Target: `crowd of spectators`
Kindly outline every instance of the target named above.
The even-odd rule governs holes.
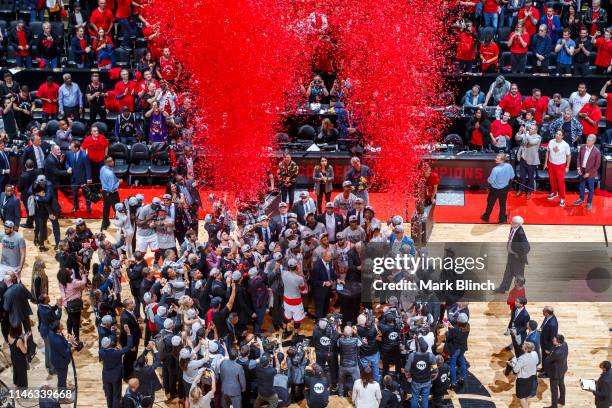
[[[606,8],[601,6],[601,0],[586,2],[565,1],[561,2],[548,2],[528,0],[512,0],[508,1],[488,0],[458,1],[458,16],[453,26],[457,32],[456,52],[457,71],[462,74],[490,73],[529,73],[535,75],[555,75],[571,76],[610,75],[612,71],[612,32]]]

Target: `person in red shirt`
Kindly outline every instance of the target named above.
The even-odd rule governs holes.
[[[485,109],[477,108],[473,117],[467,122],[466,135],[471,150],[480,150],[484,147],[488,147],[490,144],[490,135],[491,123],[487,116]]]
[[[120,74],[121,80],[117,82],[114,88],[114,96],[117,101],[115,108],[121,111],[123,106],[127,106],[132,113],[134,110],[134,96],[137,92],[137,84],[133,81],[129,80],[129,71],[123,69]]]
[[[81,148],[86,152],[91,164],[92,178],[95,183],[99,183],[100,173],[100,169],[104,164],[104,160],[108,152],[109,143],[105,136],[100,133],[97,126],[92,126],[90,135],[87,136],[83,141]]]
[[[9,38],[9,43],[15,51],[16,63],[18,67],[32,68],[32,57],[30,51],[30,44],[32,40],[31,33],[26,29],[24,21],[19,20],[15,27],[11,32]]]
[[[327,35],[322,35],[320,38],[315,50],[315,72],[323,76],[327,76],[334,71],[334,54],[336,50],[336,46],[332,43],[330,37]]]
[[[164,47],[162,51],[162,55],[159,60],[157,68],[157,75],[159,79],[163,79],[172,83],[178,81],[181,74],[182,68],[179,62],[172,56],[168,47]]]
[[[457,44],[456,58],[458,62],[458,73],[471,73],[474,61],[476,57],[476,43],[475,34],[472,22],[468,20],[464,28],[459,32]]]
[[[597,104],[598,99],[596,95],[591,95],[588,103],[583,106],[577,115],[583,127],[583,135],[585,141],[587,135],[592,134],[597,135],[599,122],[602,116],[601,110]]]
[[[423,187],[423,197],[425,206],[429,206],[435,203],[436,196],[439,184],[440,184],[440,178],[438,174],[434,171],[433,171],[428,163],[423,163],[422,166],[423,176],[425,181]]]
[[[459,5],[463,6],[464,8],[465,16],[469,18],[473,18],[475,14],[477,5],[482,2],[479,0],[469,0],[465,1],[459,1]]]
[[[514,32],[510,34],[508,42],[511,53],[511,69],[512,73],[524,73],[527,60],[528,47],[530,42],[530,34],[526,32],[523,24],[519,21]]]
[[[139,82],[137,90],[138,90],[138,97],[141,98],[149,91],[149,84],[153,84],[156,90],[160,88],[159,82],[153,78],[152,72],[149,70],[144,70],[142,76],[143,74],[143,79]]]
[[[89,24],[89,32],[90,36],[95,38],[99,29],[103,29],[108,36],[113,26],[114,18],[112,11],[106,7],[106,0],[99,0],[98,4],[98,8],[93,11],[90,17]]]
[[[523,101],[522,106],[522,111],[524,112],[531,111],[535,120],[538,125],[541,125],[543,120],[543,116],[546,112],[548,107],[549,98],[546,96],[542,96],[540,89],[534,88],[532,91],[532,96],[528,97]]]
[[[607,124],[606,128],[606,132],[604,136],[605,142],[612,145],[612,92],[608,93],[607,91],[607,87],[612,85],[612,80],[608,80],[603,86],[600,92],[600,96],[605,99],[607,103],[606,116],[606,120]]]
[[[484,22],[486,27],[492,27],[495,33],[497,32],[499,19],[499,14],[500,8],[497,0],[484,0],[483,5]]]
[[[519,10],[517,18],[518,18],[518,23],[520,23],[524,26],[527,33],[529,37],[535,33],[537,28],[538,22],[540,18],[539,12],[537,8],[533,7],[533,0],[525,0],[525,7]]]
[[[509,144],[512,139],[513,133],[512,127],[509,122],[511,118],[509,112],[504,112],[501,118],[494,121],[491,125],[490,138],[491,136],[491,142],[493,149],[496,153],[504,152],[508,150]]]
[[[511,312],[515,306],[515,302],[517,298],[521,297],[526,298],[525,281],[524,277],[516,276],[514,283],[514,287],[509,291],[507,299],[507,304],[509,305]]]
[[[110,36],[106,34],[104,30],[100,28],[96,37],[93,41],[93,48],[96,52],[97,65],[99,69],[109,69],[113,67],[114,63],[114,50],[112,40]]]
[[[42,84],[38,89],[37,94],[37,98],[42,101],[42,118],[44,122],[53,119],[57,119],[58,107],[59,85],[55,83],[52,76],[48,76],[45,83]]]
[[[512,83],[510,88],[510,92],[503,97],[498,106],[501,111],[506,111],[510,114],[511,118],[511,122],[517,118],[521,114],[522,104],[522,96],[518,90],[518,86],[516,83]]]
[[[498,69],[499,56],[500,52],[498,45],[492,40],[492,36],[486,36],[486,37],[480,48],[480,53],[482,73],[496,73]]]
[[[597,51],[596,60],[595,58],[596,73],[599,75],[608,75],[612,74],[612,28],[608,28],[604,31],[604,35],[597,38],[593,43],[594,47],[596,47]]]
[[[130,18],[131,14],[132,6],[137,7],[143,7],[139,4],[131,0],[117,0],[117,7],[115,11],[115,18],[121,29],[122,36],[121,47],[128,47],[130,38],[135,34],[134,29],[130,23]]]

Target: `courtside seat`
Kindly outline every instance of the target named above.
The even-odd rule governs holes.
[[[129,167],[129,161],[130,153],[128,148],[125,144],[119,143],[113,143],[109,148],[109,154],[114,160],[115,164],[113,168],[114,174],[119,178],[124,176],[128,173]]]
[[[55,139],[57,131],[59,130],[59,122],[56,120],[50,120],[49,122],[48,120],[45,130],[45,135],[47,139]]]
[[[537,179],[542,180],[544,181],[549,180],[549,175],[548,170],[537,169]]]
[[[74,121],[72,127],[72,137],[80,141],[85,137],[87,129],[85,124],[79,121]]]
[[[132,177],[145,177],[149,175],[150,159],[150,153],[149,149],[145,144],[141,143],[137,143],[132,146],[130,154],[130,161],[128,183],[132,186]]]
[[[168,144],[164,142],[154,143],[151,147],[151,165],[149,166],[150,176],[160,178],[169,178],[171,173],[171,168],[170,153]]]

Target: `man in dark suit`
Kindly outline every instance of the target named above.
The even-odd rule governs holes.
[[[350,218],[351,215],[355,215],[357,218],[357,225],[362,225],[362,223],[364,219],[364,209],[365,211],[364,200],[361,198],[357,198],[355,201],[355,208],[350,209],[347,213],[347,220]],[[348,227],[348,220],[346,223],[345,227]]]
[[[131,377],[134,369],[134,363],[136,360],[139,343],[142,336],[140,327],[134,313],[135,303],[132,299],[126,299],[123,303],[124,309],[120,317],[120,325],[121,329],[120,336],[120,343],[122,347],[126,347],[128,344],[128,337],[132,336],[132,344],[128,352],[126,352],[123,358],[123,378],[126,382]],[[124,330],[127,327],[129,331]]]
[[[30,138],[30,145],[24,150],[22,158],[22,166],[25,167],[25,163],[28,159],[32,160],[34,164],[34,168],[44,171],[45,158],[49,153],[51,149],[51,144],[45,141],[42,141],[39,128],[35,126],[31,128],[32,135]]]
[[[300,194],[300,200],[294,203],[292,207],[291,211],[297,215],[297,219],[300,224],[303,225],[305,224],[306,215],[310,213],[316,213],[316,204],[314,200],[303,190]]]
[[[601,375],[596,382],[596,388],[593,392],[595,399],[595,408],[609,408],[612,404],[612,374],[611,365],[610,361],[603,361],[599,366],[602,371]]]
[[[330,243],[336,243],[336,234],[344,230],[344,220],[341,214],[336,214],[334,210],[334,206],[333,202],[327,202],[325,208],[325,212],[317,217],[317,221],[321,223],[325,226],[328,236]]]
[[[57,198],[57,186],[64,184],[65,179],[73,173],[71,168],[66,169],[64,163],[61,150],[58,145],[54,145],[51,149],[50,153],[45,160],[44,167],[44,173],[48,181],[55,187],[54,190]]]
[[[14,231],[18,231],[18,229],[21,217],[21,209],[19,201],[14,194],[14,188],[12,184],[7,184],[5,188],[3,193],[0,194],[0,217],[3,222],[7,221],[12,221],[14,224]]]
[[[125,355],[129,354],[133,344],[133,337],[131,334],[129,325],[125,324],[122,327],[122,338],[125,334],[125,345],[120,349],[114,347],[112,340],[108,337],[104,337],[101,341],[101,348],[99,351],[99,356],[103,366],[102,378],[104,391],[106,398],[108,408],[120,408],[122,369],[122,357],[125,362]]]
[[[523,228],[524,219],[519,216],[514,216],[511,223],[511,228],[507,245],[508,254],[507,258],[507,262],[502,282],[494,292],[497,293],[504,293],[508,291],[514,277],[524,277],[525,264],[528,264],[527,255],[530,250],[530,246]]]
[[[326,316],[329,309],[329,304],[333,286],[336,276],[331,261],[331,255],[328,251],[324,251],[321,257],[315,262],[311,276],[311,280],[312,294],[315,305],[315,317],[318,319]]]
[[[5,143],[4,139],[0,139],[0,191],[4,191],[4,189],[10,178],[10,163],[8,155],[5,151]]]
[[[255,228],[255,232],[259,238],[259,240],[265,242],[267,250],[269,244],[274,240],[274,234],[272,229],[270,225],[269,219],[267,215],[262,215],[258,221],[259,226]]]
[[[86,152],[81,149],[81,143],[78,141],[73,141],[70,146],[70,150],[66,155],[66,166],[72,169],[72,173],[70,179],[70,183],[72,188],[73,200],[73,212],[76,212],[79,208],[79,189],[85,184],[92,183],[91,163],[90,162]],[[87,212],[91,212],[91,202],[86,199],[86,206]]]
[[[27,202],[30,195],[30,190],[35,181],[37,176],[41,174],[41,170],[35,168],[35,164],[32,160],[28,159],[25,164],[25,168],[19,177],[18,186],[21,201],[27,210]],[[33,228],[34,217],[29,215],[28,215],[26,223],[20,225],[21,227],[26,228]]]
[[[597,138],[596,135],[588,135],[586,142],[586,144],[580,145],[577,160],[577,169],[579,176],[579,188],[580,198],[574,202],[575,207],[584,203],[585,197],[585,190],[588,189],[589,193],[586,209],[591,210],[595,184],[595,179],[601,165],[601,153],[598,148],[594,146]]]
[[[278,208],[279,214],[273,216],[272,219],[271,226],[274,236],[274,241],[278,241],[280,234],[285,227],[288,221],[288,205],[284,202],[280,202]]]
[[[241,365],[236,362],[238,355],[237,351],[233,348],[228,349],[228,355],[229,359],[222,360],[219,366],[219,375],[221,380],[222,394],[222,406],[229,407],[230,403],[234,407],[243,408],[241,395],[245,392],[246,386],[245,371]]]
[[[546,360],[552,351],[553,349],[553,339],[558,333],[558,322],[556,317],[554,314],[554,309],[549,306],[544,306],[543,311],[544,319],[540,328],[541,333],[540,335],[540,339],[542,362],[542,369],[543,373],[540,377],[546,378],[547,374],[546,369]]]
[[[71,355],[73,344],[65,338],[62,332],[63,330],[63,325],[60,320],[58,320],[51,323],[49,327],[50,331],[48,335],[48,339],[50,350],[50,362],[57,373],[58,378],[57,387],[60,388],[66,388],[68,368],[71,361]]]
[[[525,307],[527,300],[523,297],[518,297],[515,302],[515,306],[512,310],[511,317],[508,326],[514,349],[515,355],[517,358],[523,354],[522,346],[527,336],[527,327],[530,320],[530,316]]]
[[[567,363],[568,355],[568,346],[564,339],[563,335],[559,334],[553,337],[553,348],[545,363],[547,372],[550,379],[551,399],[551,406],[546,408],[557,408],[558,404],[565,405],[565,391],[564,376],[568,369]]]

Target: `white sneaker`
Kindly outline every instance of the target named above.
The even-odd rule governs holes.
[[[548,200],[552,200],[556,198],[559,195],[556,193],[552,193],[548,195],[547,198]]]
[[[565,205],[565,200],[563,199],[561,199],[559,205],[560,207],[564,207]]]

